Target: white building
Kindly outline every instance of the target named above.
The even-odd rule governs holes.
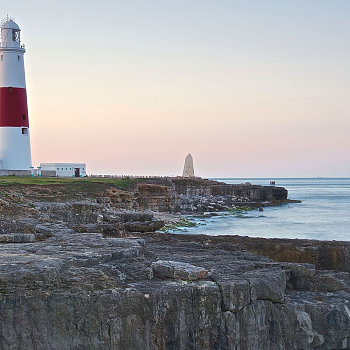
[[[41,169],[41,171],[54,171],[55,175],[53,176],[64,177],[84,177],[87,175],[86,172],[86,164],[82,163],[40,163]]]

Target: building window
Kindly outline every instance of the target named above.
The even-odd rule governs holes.
[[[81,169],[86,170],[84,168]]]
[[[3,55],[1,55],[1,61],[3,61]]]
[[[24,135],[28,135],[28,128],[22,128],[22,134]]]
[[[68,168],[65,169],[68,170]]]
[[[62,167],[61,170],[64,170]]]
[[[13,88],[12,87],[8,87],[8,92],[12,93]]]
[[[17,56],[18,60],[19,62],[20,60],[20,56]]]
[[[72,170],[72,168],[69,169]]]
[[[59,170],[59,168],[56,169]]]

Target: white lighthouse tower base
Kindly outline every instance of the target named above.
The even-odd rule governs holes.
[[[0,138],[1,142],[0,157],[3,160],[1,165],[2,169],[17,170],[29,170],[32,164],[31,163],[30,141],[29,132],[29,128],[7,127],[0,127]]]

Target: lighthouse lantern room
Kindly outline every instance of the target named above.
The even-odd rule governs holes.
[[[20,35],[21,31],[14,19],[7,16],[1,23],[0,63],[0,158],[1,170],[29,170],[31,166],[31,155],[27,99],[24,64],[24,59],[25,48],[21,41]]]

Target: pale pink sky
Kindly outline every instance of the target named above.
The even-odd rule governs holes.
[[[189,152],[193,155],[196,174],[203,177],[281,177],[350,176],[350,46],[349,1],[296,0],[292,2],[270,1],[146,1],[101,1],[98,6],[96,1],[40,0],[13,0],[3,14],[14,16],[22,31],[22,37],[27,49],[25,56],[33,162],[37,166],[41,162],[87,162],[88,173],[101,174],[161,175],[181,175],[185,157]]]

